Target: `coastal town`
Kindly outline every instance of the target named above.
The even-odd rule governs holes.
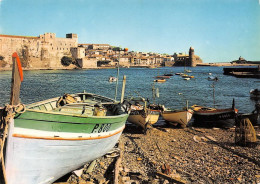
[[[72,69],[76,67],[79,68],[86,69],[102,67],[116,67],[119,62],[120,67],[142,67],[151,68],[165,66],[195,66],[202,63],[202,61],[199,56],[195,55],[194,48],[190,47],[189,50],[187,49],[188,54],[185,52],[170,54],[149,53],[133,51],[124,51],[118,47],[107,44],[88,44],[78,43],[78,34],[66,34],[66,38],[58,38],[55,33],[45,33],[36,37],[28,36],[0,35],[0,69],[10,69],[12,65],[11,60],[11,53],[16,51],[20,57],[23,68],[28,69]],[[65,63],[62,63],[62,59],[64,59]]]

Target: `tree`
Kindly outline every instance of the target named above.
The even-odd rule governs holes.
[[[72,64],[72,58],[71,57],[63,56],[61,59],[61,64],[64,66],[70,66],[68,65]]]

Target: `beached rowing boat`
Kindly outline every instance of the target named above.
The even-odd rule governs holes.
[[[161,113],[162,116],[164,120],[175,126],[179,125],[183,128],[187,126],[188,122],[191,120],[193,112],[191,109],[187,109],[189,110],[166,110]]]
[[[161,110],[152,108],[153,107],[149,108],[149,104],[147,107],[147,101],[143,98],[133,98],[129,100],[127,100],[127,104],[128,102],[130,106],[129,112],[130,111],[129,117],[128,117],[127,121],[143,128],[143,129],[147,129],[147,126],[150,126],[154,124],[158,121]]]
[[[192,106],[194,113],[193,112],[194,121],[193,125],[197,126],[210,127],[214,127],[227,128],[231,127],[235,125],[235,116],[238,111],[234,106],[234,101],[232,107],[232,108],[223,109],[219,109],[206,107],[195,105]]]
[[[80,94],[69,95],[70,99],[74,99],[72,103],[66,103],[66,97],[59,97],[27,105],[24,113],[17,113],[14,118],[10,120],[9,130],[8,134],[6,154],[6,172],[8,184],[24,183],[28,184],[43,183],[51,183],[66,174],[78,168],[86,163],[103,155],[113,148],[123,131],[128,114],[122,112],[120,104],[115,104],[112,99],[88,93],[78,93]]]
[[[122,109],[122,105],[109,98],[94,94],[84,92],[70,95],[66,94],[62,96],[27,105],[21,105],[19,97],[20,87],[23,76],[21,65],[18,55],[14,52],[13,57],[13,73],[11,94],[10,105],[6,105],[5,108],[0,108],[0,119],[1,125],[0,127],[4,129],[1,140],[1,153],[0,155],[4,179],[4,183],[13,184],[48,184],[52,183],[64,175],[105,154],[112,149],[117,142],[125,126],[126,119],[128,118],[128,114]],[[5,157],[2,156],[5,149]],[[3,148],[6,144],[6,149]]]

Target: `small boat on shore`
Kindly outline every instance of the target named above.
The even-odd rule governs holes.
[[[235,125],[235,117],[238,110],[234,108],[234,101],[232,107],[233,108],[223,109],[218,109],[214,108],[206,107],[195,105],[192,106],[194,113],[193,112],[194,122],[193,126],[211,127],[215,127],[226,128],[231,127]]]
[[[158,121],[159,117],[161,111],[156,109],[150,108],[148,108],[147,103],[147,101],[143,98],[132,98],[134,99],[130,99],[128,102],[130,105],[130,113],[128,118],[127,121],[134,124],[139,126],[143,128],[143,129],[147,129],[149,125],[150,126],[154,124]]]
[[[128,115],[121,110],[121,105],[116,103],[111,99],[97,95],[88,93],[80,93],[71,95],[65,95],[62,97],[58,97],[28,105],[24,113],[17,113],[15,117],[10,121],[6,152],[6,173],[8,184],[24,183],[28,184],[41,183],[51,183],[66,174],[80,167],[86,163],[103,155],[112,149],[118,140],[124,128]]]
[[[251,89],[250,92],[250,98],[255,99],[260,99],[260,89]]]
[[[166,110],[161,113],[162,116],[164,120],[175,126],[179,125],[183,128],[187,126],[188,122],[191,120],[193,112],[191,109],[187,109],[189,110]]]

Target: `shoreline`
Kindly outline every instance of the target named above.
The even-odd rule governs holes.
[[[113,69],[118,68],[113,66],[113,67],[108,66],[106,67],[88,68],[53,68],[23,68],[24,71],[28,71],[45,70],[93,70],[98,69],[96,70],[103,69]],[[197,67],[228,67],[245,66],[243,67],[252,66],[257,66],[260,64],[240,64],[222,63],[205,63],[201,64],[197,64],[196,68]],[[152,69],[164,67],[165,66],[156,67],[154,68],[150,66],[131,66],[128,68],[147,68]],[[0,68],[0,71],[12,71],[12,68]],[[183,66],[172,66],[172,68],[179,67],[185,67]],[[125,67],[120,67],[123,68],[127,68]]]

